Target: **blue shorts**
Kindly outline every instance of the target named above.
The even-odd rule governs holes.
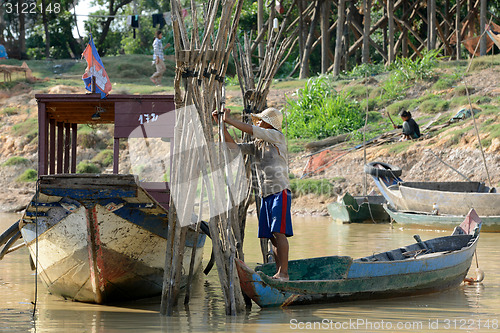
[[[293,236],[293,233],[291,219],[291,191],[286,189],[281,192],[267,196],[261,200],[261,204],[259,220],[258,237],[261,238],[272,238],[274,237],[272,233],[281,233],[288,237]]]

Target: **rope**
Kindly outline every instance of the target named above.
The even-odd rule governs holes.
[[[475,118],[475,114],[473,110],[472,104],[466,79],[463,76],[463,80],[466,91],[467,97],[471,111],[471,113],[476,134],[483,161],[487,175],[489,183],[490,188],[493,188],[492,183],[486,161],[484,153],[477,126]],[[470,68],[476,52],[478,47],[479,47],[480,43],[478,43],[471,58],[470,59],[468,66],[464,74],[464,75],[468,72]],[[480,36],[480,40],[486,32],[486,28]],[[492,18],[490,18],[490,20],[488,24],[489,25],[491,24]]]
[[[35,289],[34,293],[33,310],[32,316],[35,321],[36,321],[36,315],[37,297],[38,287],[37,289],[38,281],[38,204],[36,204],[35,207],[35,262]],[[39,185],[40,179],[38,179],[36,183],[36,185],[35,202],[38,203],[39,199]]]

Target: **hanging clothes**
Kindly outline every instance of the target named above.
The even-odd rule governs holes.
[[[165,21],[168,26],[171,26],[172,24],[172,19],[171,12],[166,12],[162,14],[164,15],[163,16]]]
[[[152,15],[153,27],[157,28],[158,24],[160,29],[164,27],[166,24],[165,20],[163,16],[163,14],[154,14]]]

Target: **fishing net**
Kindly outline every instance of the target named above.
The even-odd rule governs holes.
[[[175,205],[178,220],[183,227],[192,224],[226,213],[246,199],[248,188],[244,161],[241,153],[237,147],[229,148],[224,144],[211,144],[207,143],[199,116],[195,107],[191,105],[176,111],[176,121],[172,159],[172,168],[170,185],[172,198]]]

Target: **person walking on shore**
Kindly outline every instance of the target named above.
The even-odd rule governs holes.
[[[154,52],[153,56],[153,60],[156,67],[156,72],[149,79],[156,85],[161,85],[161,78],[166,69],[163,52],[164,49],[170,46],[169,42],[163,48],[162,41],[162,33],[159,29],[155,34],[155,38],[153,44],[153,48]]]
[[[285,281],[289,280],[288,269],[289,245],[287,237],[293,236],[291,217],[291,195],[288,168],[286,139],[282,131],[283,114],[275,108],[269,108],[258,114],[252,114],[253,125],[230,118],[230,109],[224,109],[223,121],[253,136],[255,140],[250,143],[241,143],[236,145],[243,154],[250,154],[255,156],[255,166],[257,173],[261,198],[261,206],[259,218],[258,238],[270,238],[273,248],[277,271],[273,278]],[[235,148],[236,143],[227,130],[224,123],[224,136],[229,148]],[[217,110],[212,114],[217,122]]]

